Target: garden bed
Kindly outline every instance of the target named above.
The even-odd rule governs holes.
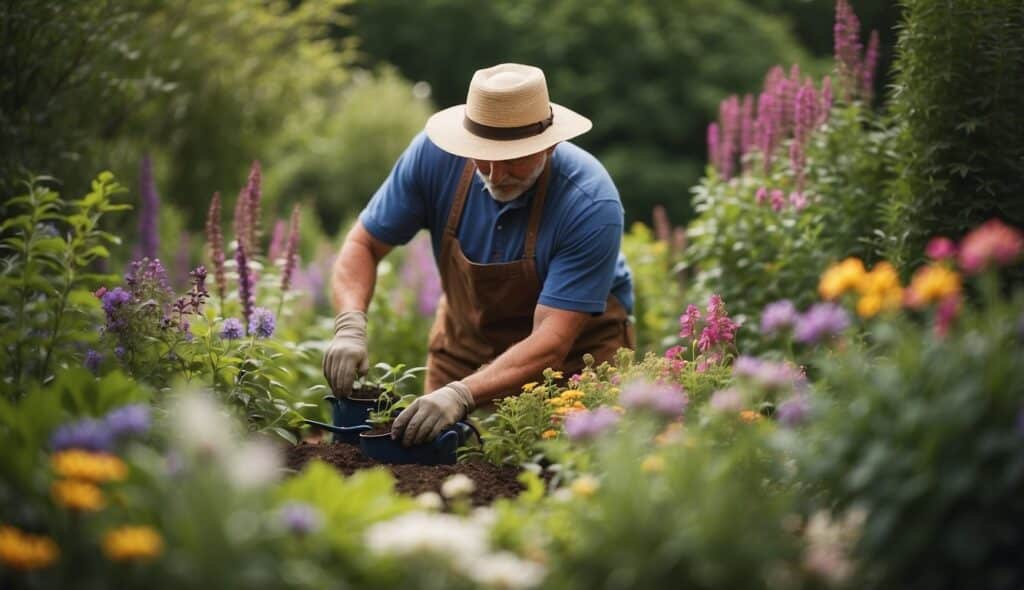
[[[303,442],[287,450],[286,457],[286,466],[299,472],[307,462],[314,459],[320,459],[348,476],[359,470],[380,466],[387,468],[396,479],[395,488],[397,492],[413,496],[426,492],[440,493],[442,483],[453,474],[463,474],[471,478],[476,486],[471,498],[473,505],[487,505],[499,498],[509,498],[517,496],[524,488],[517,478],[521,470],[514,467],[499,467],[481,460],[470,460],[451,465],[432,466],[411,464],[391,465],[380,463],[365,456],[357,446],[344,443],[315,443]]]

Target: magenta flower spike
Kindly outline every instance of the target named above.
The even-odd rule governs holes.
[[[708,158],[712,165],[719,173],[723,173],[723,167],[720,156],[720,141],[719,126],[717,122],[713,122],[708,125],[707,132]]]
[[[247,223],[247,247],[250,258],[258,256],[260,251],[261,227],[261,170],[259,160],[253,160],[245,189],[248,216]]]
[[[234,232],[237,243],[245,246],[248,251],[249,246],[248,239],[250,234],[249,229],[250,214],[249,209],[249,202],[244,187],[239,193],[238,197],[235,203],[233,223]]]
[[[293,208],[289,225],[289,230],[285,252],[285,264],[282,274],[281,290],[283,294],[290,289],[297,264],[299,255],[298,251],[299,229],[299,225],[301,208],[300,204],[296,204]]]
[[[818,124],[824,124],[829,118],[833,102],[832,78],[826,75],[822,81],[822,88],[820,96],[821,101],[820,105],[819,118]]]
[[[834,47],[836,64],[839,74],[839,79],[844,96],[847,100],[851,100],[860,87],[862,66],[861,62],[862,48],[860,40],[860,23],[847,0],[836,0],[836,15],[834,27]]]
[[[752,95],[746,94],[743,99],[741,108],[740,135],[738,156],[746,172],[747,166],[745,159],[746,154],[754,147],[755,139],[754,100]]]
[[[863,67],[861,74],[861,95],[866,104],[870,104],[872,100],[874,91],[874,82],[879,56],[879,35],[877,30],[873,30],[870,37],[864,60]]]
[[[247,328],[250,325],[255,301],[254,290],[253,277],[248,265],[248,260],[245,247],[243,243],[239,242],[236,247],[235,258],[238,273],[239,291],[239,295],[243,310],[244,324]]]

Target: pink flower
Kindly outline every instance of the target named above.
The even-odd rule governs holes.
[[[993,261],[997,266],[1006,266],[1015,260],[1024,250],[1024,235],[1020,230],[1005,224],[997,219],[992,219],[974,230],[965,237],[961,243],[959,255],[959,262],[964,271],[970,274],[975,274],[988,268]]]
[[[956,247],[953,241],[944,237],[937,237],[930,240],[926,248],[926,253],[928,257],[934,260],[941,260],[950,259],[956,256]]]
[[[934,329],[937,337],[943,338],[948,334],[949,330],[959,314],[961,301],[959,293],[944,297],[936,308],[935,323]]]
[[[795,191],[790,193],[789,197],[789,201],[795,211],[800,211],[807,207],[809,203],[809,201],[804,192]]]
[[[780,189],[773,189],[770,194],[770,200],[773,211],[778,212],[782,210],[786,204],[785,193]]]
[[[768,198],[768,189],[762,185],[756,192],[755,197],[755,201],[757,205],[763,205]]]
[[[694,304],[689,304],[685,312],[680,318],[680,329],[679,336],[682,338],[692,338],[696,332],[696,327],[701,318],[700,310]]]

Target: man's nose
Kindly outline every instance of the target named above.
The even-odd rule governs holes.
[[[489,162],[488,165],[487,176],[492,184],[500,184],[501,182],[508,174],[506,166],[500,162]]]

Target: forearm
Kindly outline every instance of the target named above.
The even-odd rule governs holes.
[[[381,252],[379,247],[375,247],[365,229],[357,222],[346,238],[333,267],[331,282],[333,304],[337,312],[354,311],[366,311],[373,296],[377,274],[377,264],[386,252]]]
[[[522,384],[534,378],[546,368],[560,365],[564,361],[569,349],[565,344],[567,335],[535,330],[533,334],[508,349],[490,364],[463,380],[472,392],[476,405],[482,404],[518,391]],[[568,341],[570,345],[575,338],[573,334]]]

